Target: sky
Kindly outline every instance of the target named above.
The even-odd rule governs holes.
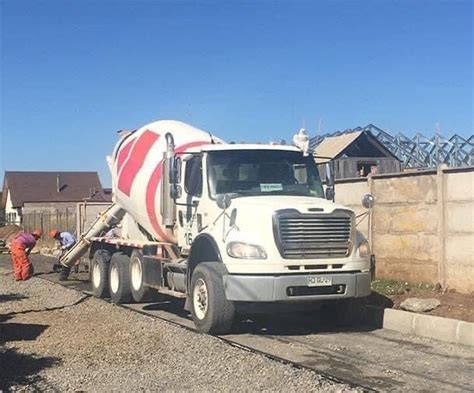
[[[290,141],[299,127],[305,127],[311,136],[372,123],[392,133],[401,132],[410,135],[420,132],[428,136],[438,131],[447,136],[457,133],[465,137],[473,134],[472,72],[473,8],[471,1],[451,0],[391,1],[387,0],[255,1],[47,0],[0,0],[1,32],[0,182],[5,170],[71,170],[98,171],[104,186],[110,186],[111,180],[105,160],[117,141],[116,130],[135,129],[158,119],[177,119],[209,131],[228,141],[266,142],[283,139]]]

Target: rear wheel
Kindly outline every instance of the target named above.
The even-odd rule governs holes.
[[[153,291],[148,287],[144,285],[144,271],[143,256],[141,252],[137,250],[134,250],[131,255],[130,260],[130,284],[131,294],[135,302],[142,302],[151,301],[153,297]]]
[[[193,273],[191,281],[191,310],[194,323],[198,330],[205,333],[216,334],[224,334],[229,332],[231,328],[235,313],[234,304],[226,299],[223,282],[223,277],[225,270],[221,263],[215,262],[206,262],[198,265]]]
[[[107,297],[109,295],[108,286],[109,286],[108,281],[109,264],[110,262],[111,256],[109,252],[104,250],[97,250],[94,254],[93,258],[90,264],[91,265],[90,272],[90,280],[92,284],[92,291],[95,296],[101,298]]]
[[[129,265],[130,259],[127,255],[120,252],[117,252],[112,255],[109,268],[109,291],[111,299],[115,304],[125,303],[129,303],[131,300]]]

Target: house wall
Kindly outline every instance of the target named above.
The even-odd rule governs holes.
[[[6,202],[5,209],[5,218],[6,224],[20,224],[21,220],[21,209],[19,208],[15,208],[13,207],[11,198],[11,194],[9,190],[7,190]]]
[[[393,173],[397,173],[401,171],[401,165],[400,161],[394,158],[378,157],[348,157],[346,158],[339,158],[334,161],[335,169],[335,175],[336,179],[353,178],[360,176],[357,169],[359,163],[374,163],[377,167],[377,174]]]
[[[369,220],[360,224],[359,229],[369,237],[377,263],[377,276],[415,282],[439,283],[447,287],[466,293],[474,292],[474,167],[468,168],[441,168],[437,171],[429,171],[388,175],[377,175],[367,179],[347,179],[336,183],[336,201],[355,209],[357,214],[362,211],[360,202],[364,194],[371,193],[377,199]]]

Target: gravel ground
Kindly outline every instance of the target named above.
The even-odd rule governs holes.
[[[216,338],[191,332],[165,322],[130,311],[49,282],[36,278],[23,282],[14,282],[10,271],[3,271],[0,276],[0,389],[16,391],[52,390],[57,391],[149,391],[153,390],[180,391],[196,390],[201,391],[340,391],[353,391],[345,385],[334,383],[311,371],[301,370],[228,345]]]

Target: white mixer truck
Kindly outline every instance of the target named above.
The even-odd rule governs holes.
[[[356,228],[354,211],[333,202],[333,182],[329,176],[325,193],[314,157],[294,146],[251,144],[228,144],[206,132],[179,121],[157,121],[132,132],[123,133],[108,161],[112,173],[113,203],[80,238],[76,246],[61,258],[62,269],[60,279],[67,279],[72,265],[88,251],[93,292],[98,297],[109,297],[116,303],[151,301],[152,294],[160,293],[186,299],[185,308],[191,311],[196,328],[200,331],[215,334],[229,332],[237,308],[256,303],[299,303],[330,302],[340,310],[350,313],[357,309],[357,300],[370,295],[370,245]],[[120,224],[120,236],[111,235],[109,230]],[[367,208],[372,201],[369,195],[366,200]]]

